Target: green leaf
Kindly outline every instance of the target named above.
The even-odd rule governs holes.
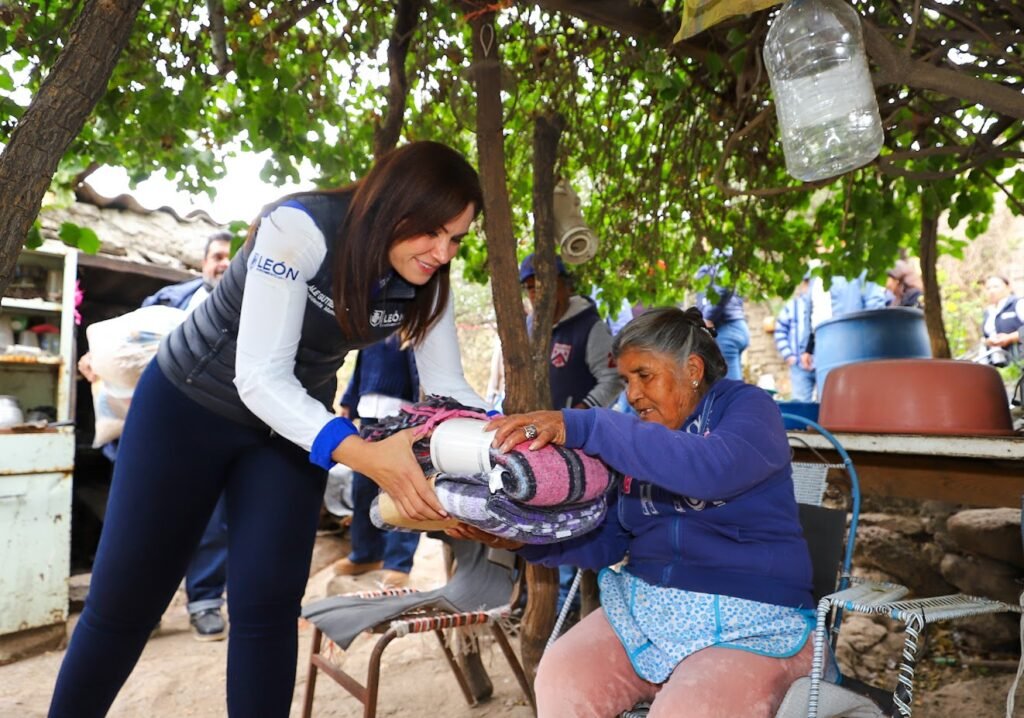
[[[28,249],[37,249],[42,245],[43,241],[41,233],[41,226],[39,220],[36,220],[28,232],[25,243],[25,247]]]
[[[73,247],[77,247],[83,228],[78,225],[69,222],[65,222],[61,224],[57,235],[64,244]]]
[[[102,244],[96,232],[90,228],[86,227],[82,227],[79,237],[78,244],[78,248],[85,253],[94,255],[98,253]]]
[[[90,228],[67,222],[61,224],[58,232],[58,236],[63,243],[68,246],[75,247],[89,254],[96,254],[101,247],[101,243],[95,231]]]

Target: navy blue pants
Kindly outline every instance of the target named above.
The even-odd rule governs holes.
[[[49,716],[84,718],[104,716],[136,662],[151,631],[170,602],[220,497],[224,492],[229,526],[228,592],[232,599],[227,672],[228,715],[240,717],[285,717],[289,713],[297,659],[297,621],[304,592],[327,473],[308,462],[308,453],[270,432],[234,423],[192,402],[166,379],[154,360],[145,371],[135,391],[123,435],[87,600],[61,667]]]

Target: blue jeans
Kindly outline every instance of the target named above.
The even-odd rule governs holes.
[[[230,717],[289,715],[297,661],[297,627],[326,481],[326,471],[310,463],[308,453],[265,428],[237,424],[195,403],[167,380],[155,360],[147,366],[136,388],[119,448],[106,515],[86,603],[62,663],[50,709],[50,717],[99,718],[105,714],[139,658],[151,632],[174,595],[219,500],[224,496],[229,526],[231,622],[227,653],[227,708]]]
[[[741,354],[748,346],[750,342],[749,330],[745,320],[741,319],[724,323],[716,328],[717,334],[716,341],[723,355],[728,367],[727,378],[742,381],[743,377],[741,361]]]
[[[369,514],[370,505],[378,492],[378,486],[364,475],[354,472],[352,480],[352,491],[353,511],[350,530],[352,550],[348,557],[353,563],[369,563],[383,560],[383,568],[409,574],[413,564],[413,557],[419,542],[420,532],[386,531],[378,528],[370,521]]]
[[[792,400],[797,401],[809,402],[813,400],[815,389],[815,374],[814,370],[806,370],[798,363],[790,367],[790,371],[792,387]]]
[[[225,500],[223,494],[217,504],[196,550],[191,559],[185,575],[186,592],[188,597],[187,609],[190,615],[209,609],[219,609],[224,603],[224,594],[227,577],[228,547],[226,509]]]

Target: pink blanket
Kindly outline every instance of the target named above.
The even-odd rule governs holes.
[[[537,451],[529,451],[529,441],[520,444],[505,455],[495,452],[491,455],[495,463],[504,469],[501,476],[504,491],[513,500],[532,506],[552,506],[585,502],[600,498],[615,482],[620,475],[601,461],[578,450],[554,445],[549,445]]]

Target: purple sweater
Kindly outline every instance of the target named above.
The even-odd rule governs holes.
[[[812,608],[810,559],[799,521],[791,475],[790,450],[779,411],[774,401],[760,388],[724,378],[713,385],[679,431],[643,421],[634,416],[604,409],[562,410],[567,432],[566,446],[594,455],[626,476],[600,529],[564,543],[524,548],[520,552],[527,560],[549,566],[569,564],[594,569],[615,564],[629,554],[626,570],[650,583],[704,593],[728,595],[778,605]]]

